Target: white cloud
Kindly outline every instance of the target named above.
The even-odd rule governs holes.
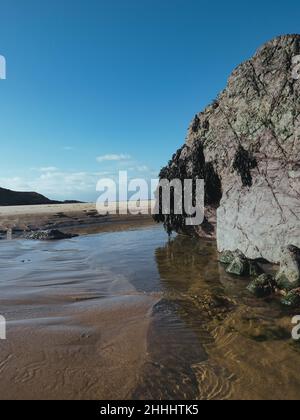
[[[108,172],[104,173],[98,172],[75,172],[53,171],[41,171],[41,173],[34,177],[22,178],[23,177],[0,178],[0,185],[1,187],[17,191],[34,191],[42,194],[52,199],[57,199],[61,200],[70,199],[85,199],[85,197],[93,197],[96,193],[96,185],[100,177],[107,177],[111,176]]]
[[[9,178],[5,177],[7,178],[0,178],[0,187],[13,190],[16,191],[31,191],[30,183],[28,183],[21,177],[13,177]]]
[[[131,156],[128,154],[105,154],[107,155],[99,156],[95,159],[100,163],[104,162],[121,161],[127,161],[131,159]]]
[[[53,166],[49,166],[51,167],[42,167],[37,169],[41,172],[57,172],[58,170],[59,169]]]
[[[109,178],[118,181],[118,173],[125,161],[121,161],[118,167],[111,170],[99,171],[64,171],[59,169],[54,166],[31,168],[31,171],[27,171],[24,176],[0,177],[0,187],[6,188],[17,191],[34,191],[42,194],[52,199],[64,200],[73,199],[87,201],[96,199],[97,195],[96,188],[97,182],[102,178]],[[127,171],[130,172],[130,179],[142,177],[148,180],[157,177],[157,173],[152,170],[146,165],[134,161],[130,161],[130,168],[127,161]],[[129,155],[107,155],[106,158],[111,157],[122,159],[129,158]]]
[[[136,168],[138,172],[150,172],[150,170],[148,166],[144,165],[141,165]]]

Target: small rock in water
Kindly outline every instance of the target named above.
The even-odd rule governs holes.
[[[58,230],[43,230],[45,231],[41,231],[31,232],[26,235],[26,239],[33,240],[46,240],[44,241],[53,240],[57,240],[68,239],[73,238],[78,236],[79,235],[64,233]]]
[[[272,276],[266,274],[262,274],[251,282],[247,288],[249,292],[253,293],[255,296],[260,297],[266,297],[271,295],[275,290],[275,282]]]
[[[298,288],[300,285],[300,249],[291,245],[283,249],[281,257],[280,265],[280,269],[276,277],[276,283],[280,289],[290,290]]]
[[[238,257],[242,258],[246,258],[244,254],[239,250],[235,250],[237,251],[224,251],[219,254],[219,262],[224,263],[222,264],[228,265],[230,264]]]
[[[232,274],[239,276],[244,276],[249,275],[249,265],[248,261],[243,254],[239,254],[241,255],[236,256],[232,262],[228,267],[226,270],[227,273]]]
[[[235,258],[235,253],[231,251],[225,251],[221,253],[220,253],[219,257],[219,261],[223,264],[224,264],[228,265],[232,263]]]
[[[249,275],[252,277],[257,277],[264,273],[264,272],[260,266],[256,261],[252,261],[248,260],[242,252],[238,250],[234,251],[235,252],[229,251],[225,251],[220,253],[219,260],[222,264],[228,265],[226,272],[230,274],[241,276],[245,276]]]
[[[287,306],[293,308],[300,307],[300,288],[290,291],[281,301],[281,303],[285,306]]]

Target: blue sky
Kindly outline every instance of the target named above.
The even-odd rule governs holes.
[[[53,198],[92,200],[96,199],[95,185],[99,177],[115,176],[119,169],[128,169],[131,176],[154,177],[176,149],[183,144],[188,125],[194,114],[206,106],[225,86],[229,74],[242,61],[250,57],[261,44],[280,34],[300,32],[300,1],[246,1],[144,0],[0,0],[1,12],[0,39],[0,53],[7,59],[7,80],[0,82],[1,146],[0,186],[21,190],[36,190]]]

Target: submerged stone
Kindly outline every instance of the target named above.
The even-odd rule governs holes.
[[[219,262],[220,262],[227,265],[231,264],[235,258],[235,256],[234,252],[230,251],[225,251],[219,254]]]
[[[266,297],[271,295],[275,290],[275,282],[273,277],[269,275],[265,274],[262,274],[251,282],[248,286],[247,289],[248,291],[258,297]]]
[[[291,291],[281,300],[281,303],[285,306],[287,306],[293,308],[300,307],[300,290],[299,288]]]
[[[219,262],[221,262],[223,264],[228,265],[232,263],[235,259],[239,257],[243,259],[245,258],[244,254],[241,251],[237,250],[235,251],[224,251],[220,253],[219,254]]]
[[[224,251],[219,254],[219,261],[223,264],[228,265],[227,273],[242,276],[250,275],[252,277],[257,277],[264,273],[264,272],[260,266],[256,261],[252,261],[248,260],[242,252],[238,250],[234,251]]]
[[[79,235],[64,233],[58,230],[52,230],[47,230],[31,232],[26,235],[25,238],[31,240],[46,240],[44,241],[51,240],[57,240],[68,239],[73,238],[78,236]]]
[[[232,262],[228,267],[226,270],[227,273],[232,274],[239,276],[245,276],[249,275],[249,265],[248,261],[244,256],[240,255],[238,256],[236,256]]]

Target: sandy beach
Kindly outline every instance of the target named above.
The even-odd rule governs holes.
[[[58,229],[64,232],[68,232],[77,234],[98,233],[105,231],[116,230],[123,230],[138,226],[145,226],[154,223],[149,210],[153,205],[153,201],[145,201],[140,203],[141,214],[134,215],[130,214],[126,214],[127,203],[118,203],[118,214],[112,214],[111,210],[116,205],[112,202],[107,210],[109,214],[105,215],[99,214],[94,203],[59,204],[49,205],[21,206],[16,206],[0,207],[0,238],[5,238],[8,232],[12,231],[13,237],[22,238],[26,232],[47,229]]]

